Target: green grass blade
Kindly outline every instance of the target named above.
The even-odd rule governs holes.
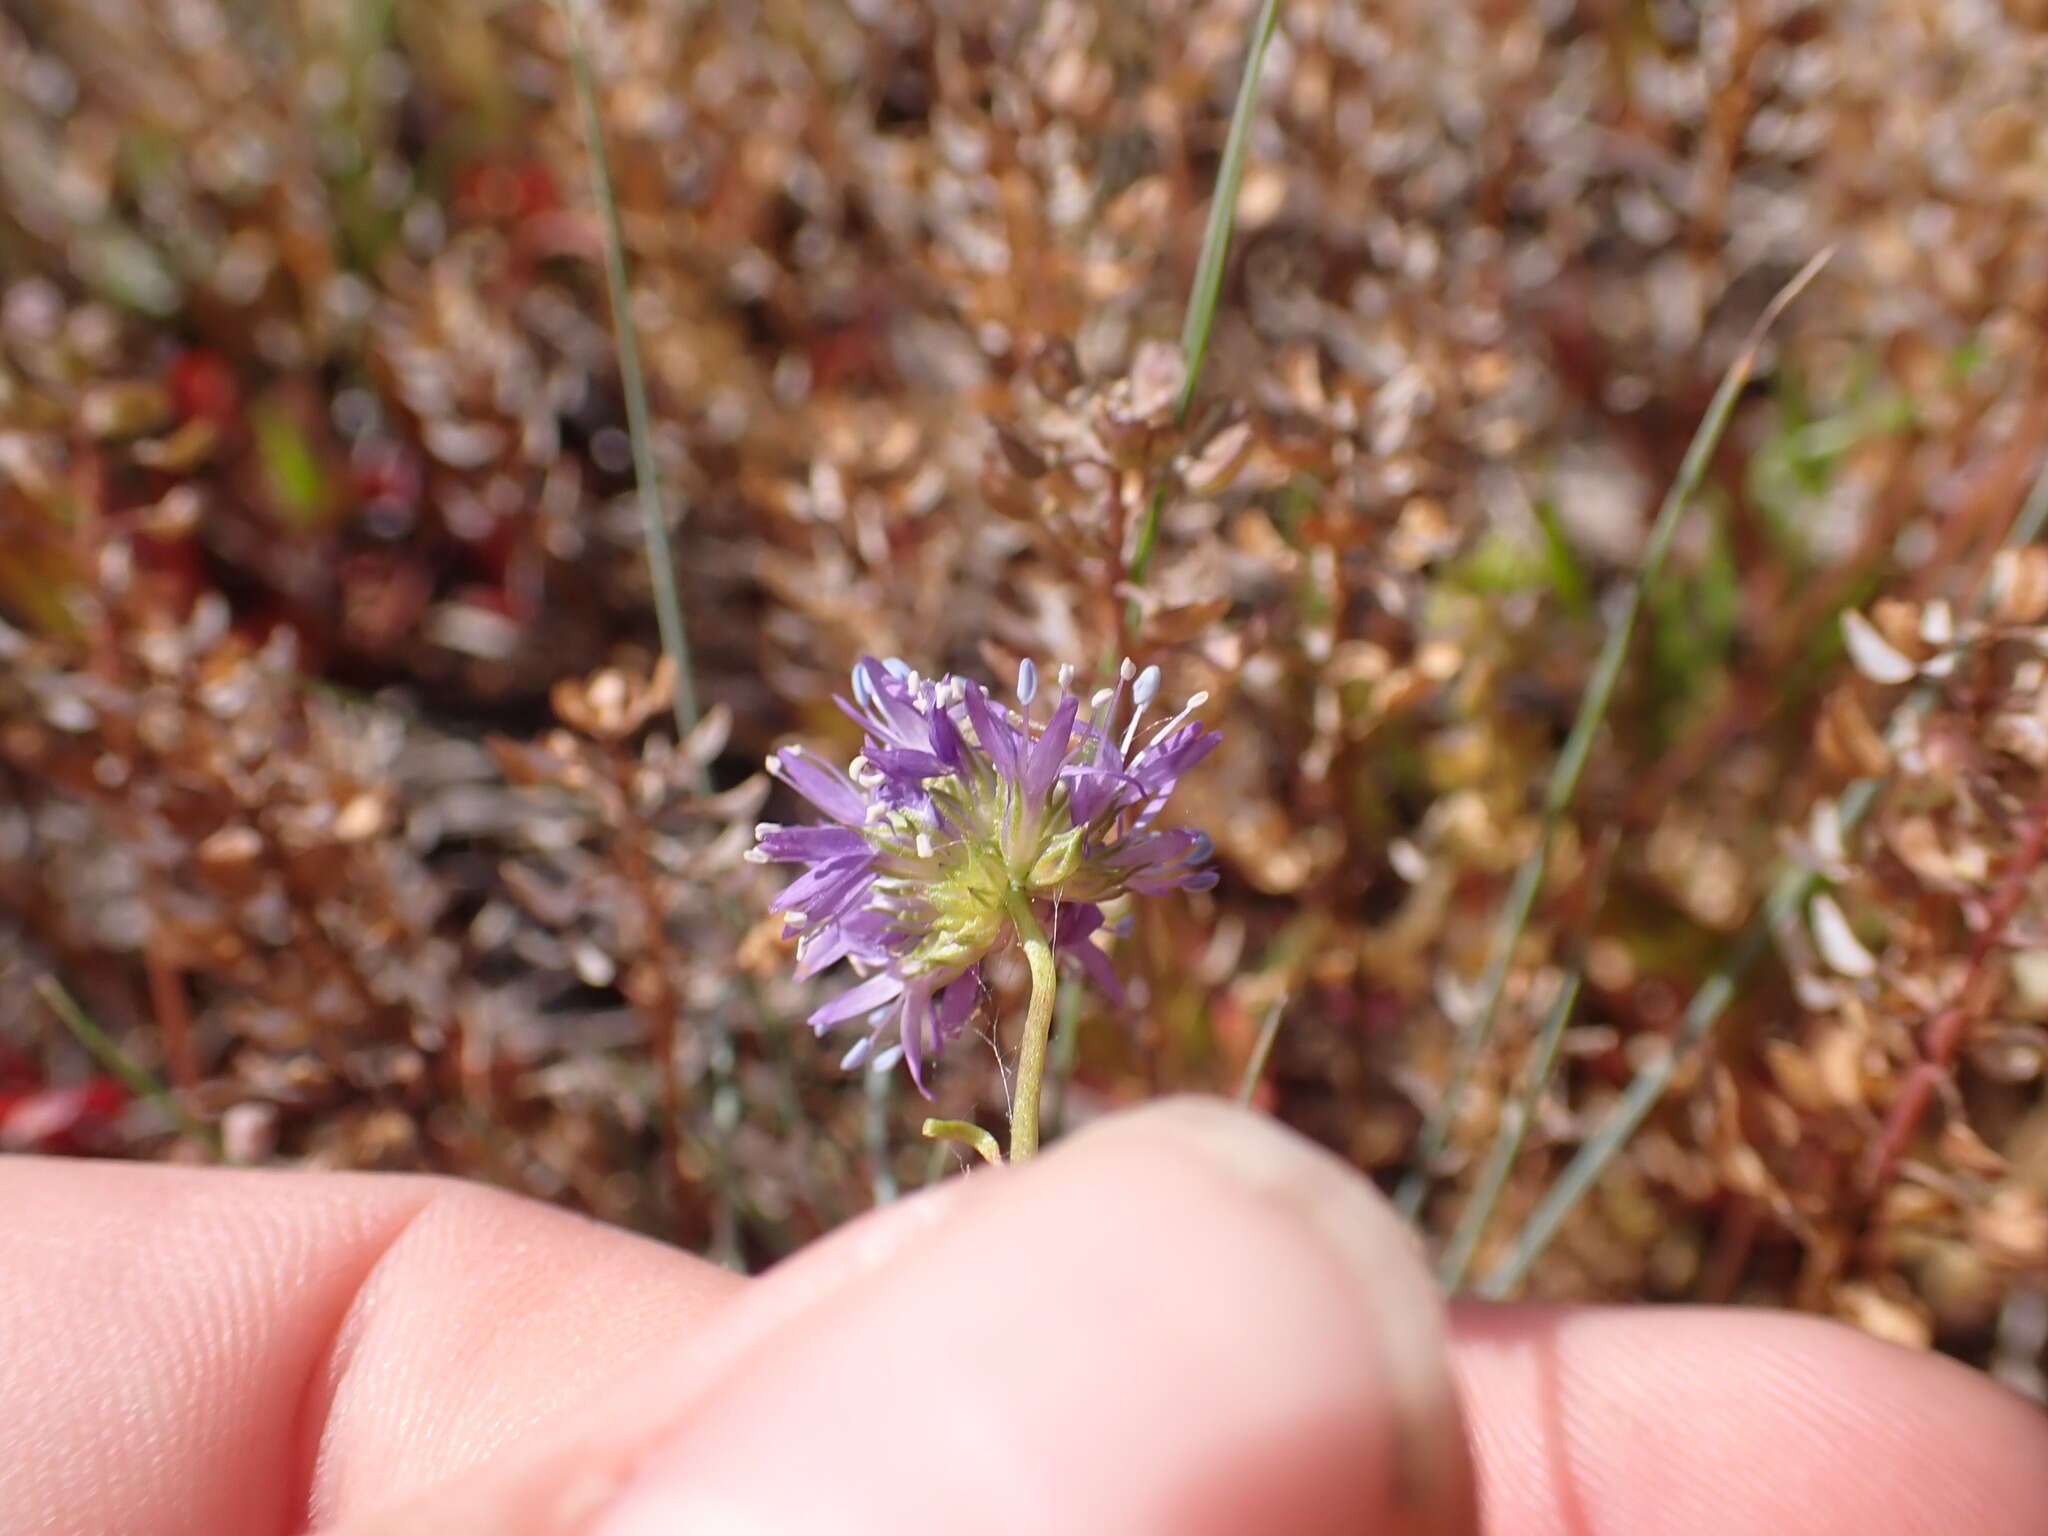
[[[663,651],[675,671],[673,717],[679,745],[699,721],[700,710],[653,441],[646,381],[637,341],[624,239],[604,138],[600,106],[574,0],[556,0],[564,27],[602,230],[605,267],[649,575]],[[729,1146],[741,1109],[731,1028],[719,1009],[708,1012],[712,1180],[718,1196],[713,1213],[712,1256],[731,1269],[743,1269],[737,1226],[737,1193]],[[712,789],[708,765],[698,762],[694,773],[697,792],[707,795]],[[744,932],[744,916],[723,910],[727,926]]]
[[[864,1074],[864,1133],[870,1168],[870,1186],[874,1205],[881,1206],[893,1202],[900,1192],[891,1161],[891,1111],[895,1078],[893,1072],[868,1070]]]
[[[1462,1282],[1473,1255],[1487,1227],[1526,1136],[1544,1087],[1548,1084],[1561,1042],[1581,988],[1582,976],[1574,971],[1559,989],[1539,1027],[1522,1080],[1512,1101],[1504,1108],[1501,1127],[1459,1221],[1439,1263],[1439,1278],[1446,1291],[1454,1291]]]
[[[556,0],[566,33],[587,152],[591,165],[594,199],[601,217],[605,268],[647,560],[662,647],[675,669],[674,719],[679,741],[693,729],[700,717],[695,682],[653,442],[646,384],[631,308],[631,294],[623,234],[604,139],[600,106],[574,0]],[[709,791],[705,768],[698,766],[699,789]]]
[[[1734,994],[1735,983],[1765,947],[1774,924],[1799,911],[1821,882],[1812,870],[1792,868],[1783,872],[1729,957],[1695,995],[1682,1020],[1678,1038],[1667,1056],[1643,1069],[1594,1136],[1585,1142],[1522,1226],[1502,1260],[1477,1288],[1481,1296],[1500,1300],[1518,1288],[1562,1224],[1656,1104],[1682,1059],[1703,1045]],[[2044,464],[2003,543],[2006,549],[2021,548],[2037,539],[2048,522],[2048,462]],[[1852,833],[1871,809],[1881,785],[1875,778],[1854,781],[1838,800],[1838,816],[1845,835]],[[1926,712],[1939,694],[1938,684],[1922,683],[1898,708],[1908,718]],[[1989,595],[1980,591],[1973,606],[1982,613]]]
[[[1186,373],[1176,405],[1176,422],[1185,420],[1194,399],[1205,362],[1220,296],[1264,62],[1279,14],[1279,0],[1264,0],[1252,26],[1245,64],[1226,137],[1182,328],[1181,345]],[[1132,585],[1143,585],[1153,555],[1167,491],[1163,477],[1153,488],[1138,533],[1127,575]]]
[[[135,1095],[162,1110],[182,1134],[208,1148],[217,1159],[223,1154],[218,1133],[188,1112],[167,1087],[109,1037],[55,977],[45,973],[35,979],[35,990],[51,1012],[107,1072]]]
[[[1640,1071],[1601,1126],[1579,1149],[1517,1233],[1508,1252],[1477,1288],[1479,1296],[1496,1300],[1512,1293],[1580,1199],[1591,1187],[1616,1151],[1630,1138],[1665,1091],[1678,1065],[1705,1040],[1733,997],[1738,980],[1767,946],[1774,924],[1797,912],[1818,883],[1818,876],[1808,869],[1786,870],[1725,961],[1694,996],[1682,1018],[1677,1038],[1668,1051]],[[1861,780],[1843,800],[1842,811],[1844,831],[1852,830],[1874,798],[1875,785]]]
[[[1648,590],[1657,582],[1683,514],[1699,488],[1771,325],[1832,257],[1832,247],[1813,258],[1770,302],[1722,379],[1656,516],[1637,577],[1630,583],[1619,615],[1608,630],[1570,733],[1550,776],[1543,802],[1543,826],[1536,843],[1517,872],[1490,955],[1481,1001],[1456,1043],[1443,1091],[1424,1119],[1412,1168],[1397,1191],[1396,1204],[1411,1220],[1417,1217],[1429,1190],[1434,1163],[1443,1151],[1469,1074],[1491,1037],[1506,978],[1540,886],[1559,822],[1570,805],[1619,680]]]
[[[1196,393],[1214,323],[1232,234],[1263,66],[1279,12],[1279,0],[1264,0],[1252,29],[1246,61],[1227,134],[1182,330],[1181,343],[1187,370],[1177,408],[1177,417],[1184,420]]]
[[[1250,1104],[1265,1070],[1266,1065],[1277,1036],[1288,999],[1283,995],[1271,1005],[1263,1022],[1252,1052],[1246,1063],[1237,1093],[1238,1103]]]

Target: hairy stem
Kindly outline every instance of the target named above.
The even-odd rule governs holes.
[[[1024,950],[1031,977],[1031,996],[1024,1037],[1019,1055],[1011,1121],[1009,1160],[1013,1163],[1032,1157],[1038,1149],[1040,1111],[1057,986],[1057,973],[1052,947],[1026,896],[1014,887],[1005,896],[1006,907]]]

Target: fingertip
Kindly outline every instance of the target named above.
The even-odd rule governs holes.
[[[1454,1309],[1453,1333],[1487,1518],[1507,1529],[1640,1532],[1645,1536],[1701,1536],[1733,1530],[1846,1531],[1872,1536],[1969,1531],[1979,1536],[2027,1536],[2048,1529],[2048,1422],[2030,1406],[1950,1360],[1897,1348],[1822,1319],[1730,1309],[1493,1307],[1469,1303]]]
[[[1198,1533],[1266,1529],[1305,1533],[1471,1529],[1471,1486],[1443,1342],[1442,1312],[1403,1227],[1362,1180],[1302,1140],[1247,1112],[1180,1100],[1112,1120],[1028,1166],[981,1179],[941,1231],[740,1362],[668,1449],[651,1457],[599,1530],[605,1536],[700,1528],[801,1529],[884,1531],[961,1523],[992,1532]],[[778,1447],[792,1429],[803,1434],[804,1476],[787,1476]]]

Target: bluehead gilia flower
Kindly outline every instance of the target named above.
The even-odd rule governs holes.
[[[965,1028],[976,1007],[982,961],[1015,934],[1011,902],[1025,901],[1057,952],[1075,957],[1112,996],[1120,990],[1107,956],[1090,941],[1105,920],[1101,904],[1128,892],[1205,889],[1215,883],[1206,834],[1155,825],[1174,784],[1221,739],[1190,716],[1205,694],[1168,719],[1151,721],[1160,670],[1124,662],[1116,685],[1085,700],[1072,691],[1072,668],[1062,668],[1049,709],[1034,711],[1038,672],[1028,659],[1019,669],[1016,709],[1001,705],[970,679],[922,677],[900,661],[865,658],[852,670],[852,698],[836,701],[867,732],[863,751],[844,772],[798,746],[770,756],[768,771],[810,801],[827,819],[813,826],[760,825],[752,859],[807,866],[774,902],[798,948],[799,976],[812,976],[845,959],[862,979],[810,1016],[816,1030],[865,1021],[867,1032],[848,1053],[844,1065],[888,1065],[900,1051],[921,1090],[927,1063]]]

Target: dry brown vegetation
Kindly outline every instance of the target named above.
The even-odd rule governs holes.
[[[1181,795],[1219,844],[1220,889],[1143,908],[1118,953],[1135,1005],[1080,1002],[1067,1118],[1165,1089],[1235,1087],[1269,1008],[1285,1007],[1260,1101],[1364,1166],[1397,1178],[1471,1011],[1508,878],[1540,832],[1542,788],[1657,503],[1738,344],[1772,294],[1822,246],[1837,256],[1775,330],[1660,580],[1507,976],[1500,1028],[1452,1122],[1424,1224],[1454,1226],[1540,1013],[1568,970],[1585,976],[1557,1068],[1478,1257],[1481,1270],[1641,1068],[1660,1060],[1787,859],[1828,887],[1787,914],[1710,1034],[1532,1271],[1537,1294],[1785,1301],[1965,1355],[2039,1394],[2048,1330],[2048,571],[2038,548],[1999,554],[2048,449],[2048,8],[1802,0],[1288,0],[1264,79],[1213,352],[1184,424],[1176,338],[1253,7],[1242,2],[605,1],[588,15],[693,649],[689,678],[660,668],[595,216],[559,13],[543,0],[3,0],[0,50],[0,1144],[459,1171],[759,1262],[956,1159],[915,1139],[923,1108],[862,1090],[797,1023],[808,1009],[742,849],[769,795],[759,756],[790,735],[850,749],[829,697],[863,650],[1001,679],[1017,659],[1156,659],[1228,734]],[[52,974],[218,1144],[108,1084],[32,983]],[[941,1074],[942,1113],[1001,1113],[994,1051],[973,1048]],[[679,680],[709,707],[679,746],[669,718]]]

